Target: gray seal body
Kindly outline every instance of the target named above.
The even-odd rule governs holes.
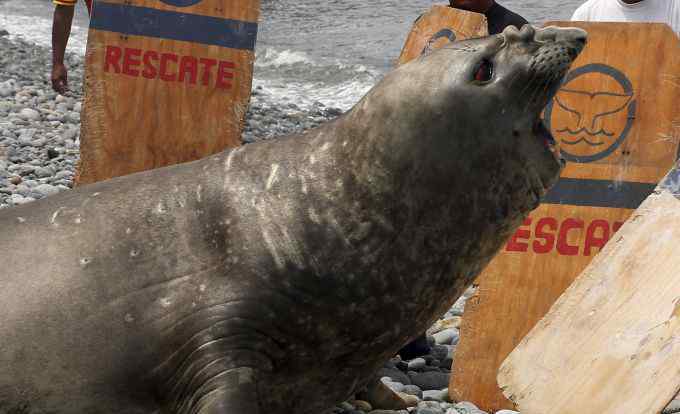
[[[251,144],[191,163],[113,179],[0,212],[0,413],[317,414],[352,395],[403,345],[418,335],[450,306],[499,249],[558,176],[561,167],[538,116],[583,45],[586,34],[578,29],[535,29],[529,26],[487,38],[455,43],[391,72],[347,114],[317,129],[273,141]]]

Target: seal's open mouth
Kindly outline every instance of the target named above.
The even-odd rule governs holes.
[[[553,154],[557,161],[564,165],[565,161],[561,156],[559,147],[556,141],[540,117],[534,123],[532,131],[534,134],[552,154]]]

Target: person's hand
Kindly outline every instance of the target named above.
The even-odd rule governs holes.
[[[479,13],[484,13],[491,8],[494,3],[494,0],[450,0],[450,6],[456,8],[466,10]]]
[[[53,64],[51,76],[52,86],[53,89],[60,94],[64,94],[66,91],[68,86],[67,73],[67,69],[63,63],[56,63]]]

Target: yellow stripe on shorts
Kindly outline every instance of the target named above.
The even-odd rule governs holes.
[[[75,6],[77,1],[78,0],[53,0],[53,3],[56,5],[71,6]]]

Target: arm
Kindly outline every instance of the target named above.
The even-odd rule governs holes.
[[[488,31],[490,35],[500,33],[508,26],[512,25],[520,29],[524,25],[529,23],[523,17],[505,8],[498,4],[493,0],[450,0],[451,7],[467,10],[483,14],[486,16],[488,24]]]
[[[67,70],[64,64],[64,58],[66,46],[70,35],[73,16],[74,14],[74,7],[57,4],[54,11],[52,35],[52,51],[53,63],[51,77],[53,89],[59,93],[64,93],[67,88]]]
[[[490,35],[500,33],[507,27],[511,25],[516,27],[517,29],[521,29],[526,24],[528,24],[527,20],[518,14],[507,9],[496,3],[494,3],[485,13],[488,24],[488,30]]]

